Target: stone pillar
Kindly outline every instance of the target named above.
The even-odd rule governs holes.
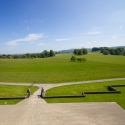
[[[28,98],[30,95],[30,87],[29,89],[28,87],[27,92]]]
[[[44,93],[44,88],[42,86],[41,91],[41,97],[44,97],[45,91]]]

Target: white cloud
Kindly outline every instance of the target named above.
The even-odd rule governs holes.
[[[125,20],[125,15],[124,17],[125,13],[125,9],[117,11],[111,16],[111,18],[114,22],[115,21],[120,22],[124,22]]]
[[[33,44],[35,42],[29,42],[29,44]]]
[[[87,42],[87,44],[91,44],[91,42]]]
[[[116,36],[111,37],[114,38],[114,39],[118,37]]]
[[[14,32],[11,34],[14,36],[20,36],[18,35]]]
[[[36,34],[32,33],[34,34],[29,34],[27,37],[23,38],[10,41],[5,44],[9,46],[14,46],[18,44],[18,43],[29,42],[35,41],[45,37],[43,35],[42,33],[38,34]]]
[[[93,41],[93,43],[96,43],[96,41]]]
[[[90,42],[86,42],[86,44],[95,44],[96,42],[97,41],[94,41]]]
[[[45,43],[39,43],[36,45],[41,46],[45,45]]]
[[[80,46],[84,46],[86,44],[80,44]]]
[[[76,48],[83,48],[81,47],[86,48],[92,48],[94,46],[98,47],[97,43],[98,45],[98,42],[96,41],[84,41],[86,42],[76,45]]]
[[[64,38],[62,39],[61,37],[60,39],[56,39],[56,41],[67,41],[72,39],[74,38]]]
[[[122,26],[121,24],[120,29],[122,29],[123,25]]]
[[[11,34],[14,35],[16,33],[14,32]]]
[[[23,22],[27,23],[29,21],[26,20]]]
[[[83,44],[78,44],[73,47],[75,48],[81,48],[85,46],[85,44],[81,43]]]
[[[98,31],[93,31],[95,32],[89,32],[84,34],[92,35],[95,35],[102,34],[102,33]]]

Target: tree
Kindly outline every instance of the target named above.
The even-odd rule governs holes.
[[[55,56],[55,52],[52,50],[49,51],[49,52],[46,50],[45,50],[41,53],[28,53],[20,55],[16,54],[12,55],[8,54],[8,55],[3,54],[1,55],[0,53],[0,58],[10,58],[8,59],[15,58],[13,59],[22,58],[44,58],[52,56]]]
[[[8,60],[9,59],[13,58],[12,55],[7,55]]]
[[[82,48],[82,52],[83,54],[87,54],[88,52],[88,50],[84,48]]]
[[[81,49],[78,49],[78,55],[82,55],[83,53]]]
[[[123,55],[125,56],[125,51]]]
[[[51,57],[55,56],[55,52],[52,50],[50,50],[50,57]]]
[[[114,49],[110,49],[110,53],[111,55],[115,55],[115,50]]]
[[[41,58],[46,58],[46,55],[43,53],[41,53]]]
[[[80,62],[83,60],[81,58],[77,58],[77,61]]]
[[[108,50],[109,52],[109,48],[107,47],[100,47],[101,53],[102,53],[106,50]]]
[[[116,55],[123,55],[123,53],[119,50],[117,49],[116,51]]]
[[[73,53],[76,55],[81,55],[89,53],[88,52],[88,50],[84,48],[80,49],[75,49]]]
[[[76,48],[73,53],[76,55],[78,54],[78,50]]]
[[[25,54],[21,55],[21,58],[27,58],[27,56],[28,55]]]
[[[101,51],[101,53],[103,53],[105,49],[102,48]]]
[[[77,61],[80,62],[85,62],[87,60],[84,58],[77,58]]]
[[[41,57],[44,58],[45,58],[49,56],[49,54],[47,50],[45,50],[41,53]]]
[[[92,50],[92,52],[101,50],[97,47],[93,47]]]
[[[87,60],[84,58],[82,58],[82,61],[85,62]]]
[[[0,53],[0,58],[2,58],[2,55]]]
[[[4,54],[3,53],[2,58],[6,58],[8,56]]]
[[[70,60],[72,61],[76,61],[76,57],[74,56],[72,56]]]
[[[101,53],[103,53],[105,55],[111,54],[112,55],[124,55],[125,50],[123,50],[125,49],[120,47],[118,48],[111,48],[105,47],[101,47]]]
[[[34,56],[32,57],[37,58],[37,55],[35,54],[32,55]]]
[[[31,57],[30,53],[26,53],[25,56],[26,54],[26,58],[30,58]]]
[[[125,51],[124,48],[117,48],[115,53],[117,54],[115,55],[123,55]]]
[[[103,55],[108,55],[109,53],[109,51],[108,50],[104,50],[103,53]]]

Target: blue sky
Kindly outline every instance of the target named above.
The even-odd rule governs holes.
[[[125,46],[125,0],[0,0],[0,54],[28,53],[34,53],[41,52],[44,50],[49,50],[51,49],[55,51],[68,49],[75,48],[83,48],[100,47],[107,46],[105,47],[118,46]]]

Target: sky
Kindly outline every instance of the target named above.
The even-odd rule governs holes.
[[[52,50],[56,51],[69,49],[76,48],[83,48],[102,47],[125,46],[125,0],[0,0],[0,54],[10,54],[33,53],[37,53],[42,52],[45,50]]]

